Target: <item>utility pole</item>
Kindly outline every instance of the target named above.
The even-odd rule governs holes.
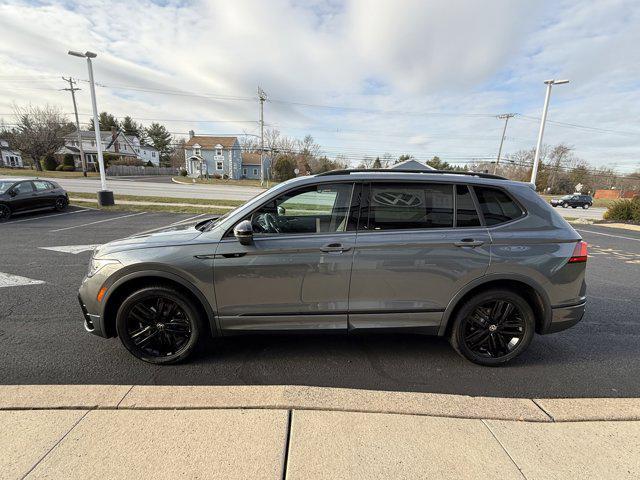
[[[501,154],[505,137],[507,126],[509,119],[514,117],[516,115],[513,113],[506,114],[502,114],[497,116],[498,119],[504,119],[505,121],[498,153],[496,162],[494,168],[494,174],[496,174],[499,162],[501,158]]]
[[[65,91],[69,91],[71,92],[74,110],[76,125],[78,139],[80,154],[81,163],[83,175],[85,178],[87,175],[87,167],[84,152],[79,120],[77,107],[76,103],[75,92],[82,89],[74,87],[75,81],[70,77],[68,78],[62,77],[63,80],[69,83],[69,88],[62,89]]]
[[[569,83],[569,80],[555,80],[551,79],[544,82],[547,86],[540,127],[536,147],[533,168],[532,167],[531,183],[535,186],[536,179],[539,166],[540,153],[546,120],[551,90],[552,86],[562,84]]]
[[[267,97],[266,93],[258,86],[258,95],[260,103],[260,137],[261,141],[260,154],[260,183],[262,187],[264,183],[264,133],[264,102],[266,101]]]

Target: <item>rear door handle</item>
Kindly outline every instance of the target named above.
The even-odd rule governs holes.
[[[347,247],[342,245],[341,243],[331,243],[321,247],[320,249],[322,252],[331,253],[340,253],[348,251],[352,248],[351,247]]]
[[[482,246],[485,242],[480,240],[476,240],[469,238],[465,238],[467,239],[463,239],[460,241],[454,242],[454,245],[458,247],[473,247]]]

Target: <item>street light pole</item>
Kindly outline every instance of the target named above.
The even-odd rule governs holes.
[[[544,82],[547,86],[540,127],[536,147],[531,179],[531,183],[535,186],[540,158],[540,153],[546,120],[552,86],[556,85],[569,83],[569,80],[555,80],[551,79]]]
[[[96,140],[96,144],[100,175],[101,181],[101,189],[97,194],[99,206],[110,206],[115,204],[114,199],[113,192],[107,190],[106,178],[105,173],[100,129],[96,99],[94,79],[91,58],[95,58],[97,54],[88,51],[84,53],[73,51],[68,51],[69,55],[75,56],[87,59],[88,72],[93,112],[94,129]]]

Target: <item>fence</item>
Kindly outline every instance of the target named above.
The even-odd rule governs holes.
[[[116,165],[112,165],[107,168],[106,173],[109,176],[126,176],[149,175],[177,175],[176,169],[169,167],[152,167],[138,166]]]

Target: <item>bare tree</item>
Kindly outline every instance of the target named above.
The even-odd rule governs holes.
[[[33,159],[36,170],[43,171],[39,160],[47,154],[52,154],[64,144],[64,136],[74,131],[75,127],[58,108],[47,104],[43,107],[30,105],[25,107],[14,106],[14,112],[17,119],[17,125],[11,130],[11,140],[16,148]]]

